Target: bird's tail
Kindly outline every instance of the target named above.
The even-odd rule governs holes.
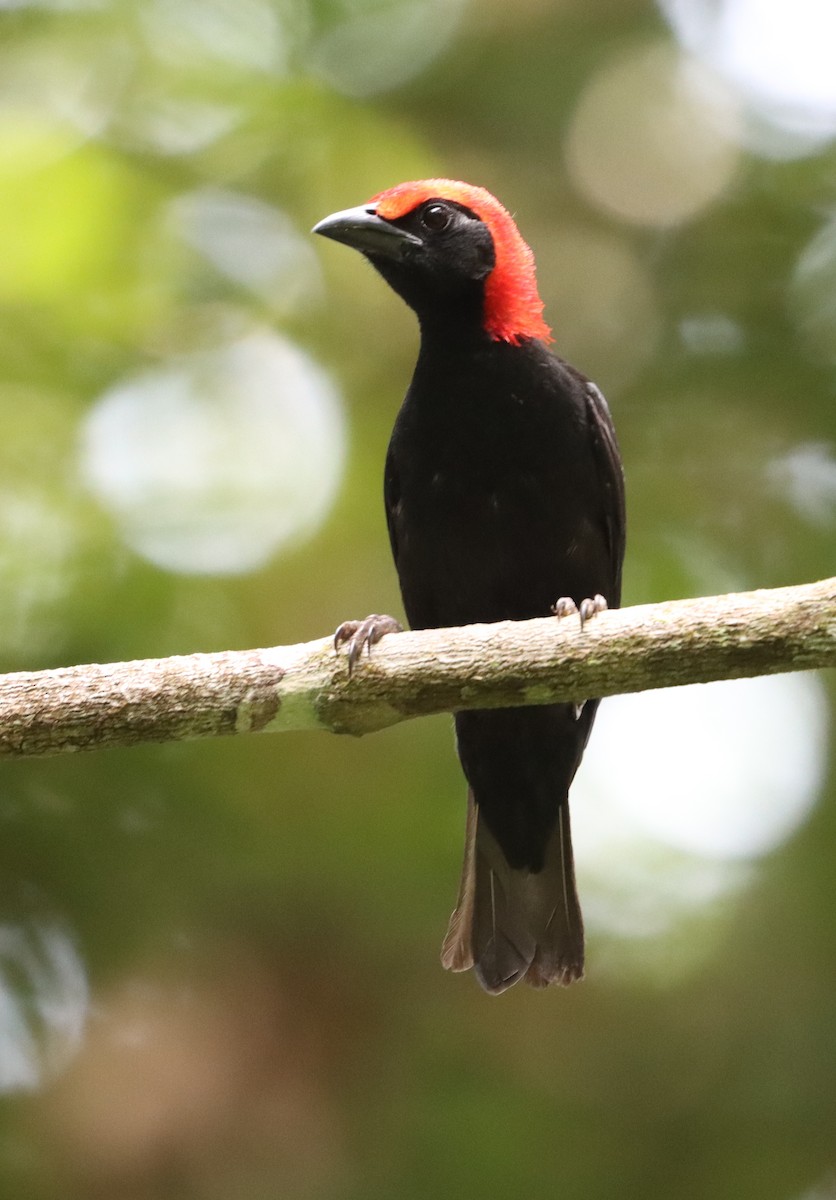
[[[490,993],[500,994],[522,978],[532,986],[543,987],[553,983],[565,985],[583,976],[584,944],[582,919],[575,884],[568,802],[560,804],[558,819],[549,841],[542,870],[537,872],[511,868],[483,819],[469,789],[464,863],[457,906],[451,917],[441,954],[442,966],[455,972],[473,968],[482,987]]]

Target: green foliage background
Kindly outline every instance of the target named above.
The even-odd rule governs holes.
[[[834,503],[812,518],[772,485],[769,464],[801,445],[834,459],[836,366],[832,289],[793,294],[799,258],[833,210],[836,157],[831,144],[788,161],[743,154],[726,189],[692,219],[664,228],[624,224],[587,201],[567,168],[566,135],[584,85],[609,57],[671,38],[655,7],[643,0],[470,5],[439,55],[387,90],[351,83],[350,67],[413,20],[404,4],[106,2],[7,6],[0,13],[0,665],[5,670],[305,641],[369,611],[400,611],[380,502],[382,455],[417,345],[413,319],[355,254],[317,245],[326,287],[297,304],[230,278],[178,238],[167,215],[180,195],[220,187],[279,208],[302,238],[315,220],[403,179],[447,174],[485,184],[512,208],[534,249],[559,349],[601,383],[615,414],[627,468],[631,524],[625,602],[816,579],[834,572]],[[563,994],[515,990],[496,1002],[438,967],[437,953],[459,872],[464,800],[448,720],[436,718],[354,744],[323,736],[254,738],[4,765],[0,777],[0,952],[6,1075],[18,1051],[38,1068],[28,1087],[9,1089],[0,1116],[0,1193],[10,1197],[388,1197],[537,1195],[791,1198],[836,1196],[836,905],[833,880],[836,810],[832,772],[808,825],[761,864],[749,889],[676,935],[710,944],[697,972],[645,970],[679,949],[639,938],[617,955],[604,936],[590,938],[588,982]],[[258,569],[235,576],[166,572],[133,552],[79,473],[79,427],[98,396],[125,378],[213,343],[232,311],[240,324],[278,329],[331,371],[344,393],[350,441],[345,480],[324,524]],[[84,966],[92,1003],[80,1037],[63,1037],[50,1004],[44,929],[58,929]],[[681,331],[692,314],[721,313],[746,335],[729,350],[697,353]],[[616,254],[652,288],[652,305],[626,281],[608,294],[614,315],[577,303]],[[361,7],[365,23],[340,52],[326,39]],[[179,150],[158,131],[214,127]],[[417,16],[441,35],[445,6],[424,2]],[[652,354],[634,350],[652,329]]]

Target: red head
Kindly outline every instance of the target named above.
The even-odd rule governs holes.
[[[544,305],[538,293],[533,253],[521,236],[510,213],[484,188],[446,179],[405,182],[378,194],[370,201],[379,216],[390,221],[398,220],[432,199],[447,200],[466,208],[485,224],[492,236],[496,263],[485,281],[484,328],[493,339],[517,345],[522,338],[538,338],[548,342],[553,340],[550,329],[542,317]]]

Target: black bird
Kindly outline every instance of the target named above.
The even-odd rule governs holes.
[[[444,179],[404,183],[381,193],[363,206],[333,214],[316,225],[314,231],[360,250],[418,316],[422,341],[414,376],[394,426],[385,467],[384,495],[390,539],[408,622],[415,629],[580,612],[581,623],[603,608],[619,605],[625,534],[625,503],[621,461],[607,404],[597,387],[547,348],[552,336],[543,319],[532,254],[503,205],[482,188]],[[589,736],[598,700],[582,703],[456,713],[457,750],[469,787],[465,857],[459,897],[442,950],[442,963],[451,970],[474,968],[482,987],[498,994],[522,978],[532,985],[566,984],[583,975],[584,943],[571,849],[568,792]],[[391,618],[375,616],[341,625],[334,643],[349,642],[350,662],[398,624]]]

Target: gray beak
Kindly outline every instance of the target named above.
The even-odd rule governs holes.
[[[419,237],[378,216],[374,205],[364,205],[337,212],[318,222],[311,231],[369,254],[390,259],[400,259],[409,253],[409,248],[423,245]]]

